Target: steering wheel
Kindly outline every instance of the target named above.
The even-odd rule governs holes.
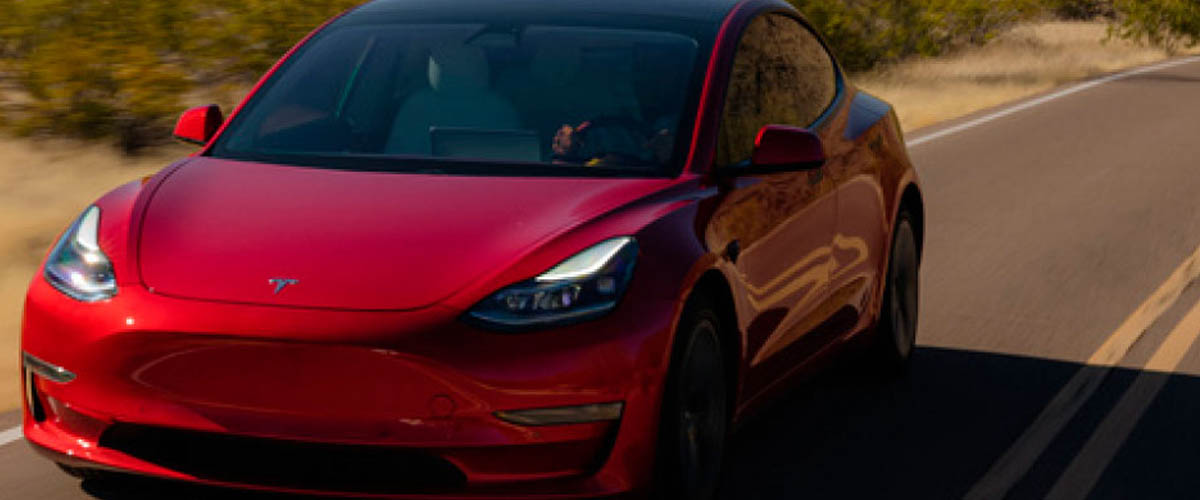
[[[594,154],[592,159],[588,160],[588,163],[598,161],[602,164],[613,164],[627,166],[651,166],[654,164],[639,156],[627,152],[617,151],[603,151]]]
[[[585,164],[591,164],[596,161],[637,166],[643,166],[649,163],[638,154],[645,151],[649,135],[643,123],[628,117],[612,117],[606,116],[584,122],[577,127],[564,126],[560,129],[555,141],[555,159]]]

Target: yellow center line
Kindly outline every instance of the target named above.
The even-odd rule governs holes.
[[[1087,364],[1095,366],[1114,366],[1122,360],[1132,346],[1157,319],[1175,303],[1186,287],[1200,276],[1200,247],[1151,295],[1148,300],[1132,313],[1089,359]]]
[[[1169,380],[1171,373],[1178,369],[1185,356],[1200,336],[1200,302],[1194,305],[1171,331],[1145,366],[1145,371],[1139,375],[1093,432],[1081,450],[1073,459],[1047,495],[1047,500],[1081,500],[1087,498],[1145,413]]]
[[[1145,370],[1170,373],[1176,371],[1186,354],[1200,336],[1200,302],[1198,302],[1185,316],[1180,322],[1170,333],[1164,342],[1159,347],[1145,366]]]
[[[1045,450],[1096,391],[1111,369],[1124,358],[1137,340],[1142,337],[1152,324],[1176,303],[1186,288],[1200,276],[1200,248],[1197,248],[1105,341],[1093,354],[1085,365],[1052,399],[1029,427],[973,486],[963,498],[970,500],[1002,500],[1017,482],[1026,475]],[[1159,363],[1170,361],[1169,356],[1182,356],[1186,350],[1164,345],[1155,355]],[[1181,324],[1200,320],[1190,313]],[[1185,339],[1169,340],[1172,346],[1183,343]],[[1174,337],[1186,335],[1181,332]]]

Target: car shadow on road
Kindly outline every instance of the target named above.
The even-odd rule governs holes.
[[[790,397],[742,425],[731,444],[721,498],[731,500],[815,498],[864,499],[960,499],[1024,431],[1062,387],[1084,367],[1074,363],[989,353],[933,348],[918,349],[911,371],[901,378],[882,378],[864,369],[862,362],[851,358],[798,387]],[[1092,493],[1091,498],[1191,498],[1200,488],[1200,475],[1194,472],[1200,453],[1200,378],[1172,375],[1122,447]],[[1115,368],[1012,492],[1008,498],[1042,498],[1141,372]],[[293,497],[233,492],[145,480],[83,483],[84,492],[103,500],[188,499],[274,500]]]
[[[753,500],[808,498],[871,499],[961,499],[1039,415],[1054,396],[1080,369],[1101,370],[1074,363],[989,353],[923,347],[916,353],[912,370],[906,377],[889,380],[873,377],[851,363],[815,378],[784,402],[743,426],[732,446],[723,487],[722,499]],[[1168,379],[1107,468],[1088,498],[1193,498],[1200,489],[1200,475],[1195,472],[1200,453],[1200,378],[1176,375],[1147,374]],[[1044,498],[1101,423],[1143,371],[1112,369],[1095,392],[1045,450],[1026,476],[1012,487],[1007,498]]]
[[[245,493],[220,489],[195,487],[132,477],[128,478],[97,480],[93,479],[85,480],[81,487],[83,491],[92,497],[99,499],[124,500],[140,500],[161,499],[184,500],[221,499],[226,500],[290,500],[297,497],[282,496],[278,495],[273,496],[253,493]]]

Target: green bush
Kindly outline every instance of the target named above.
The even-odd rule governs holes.
[[[1109,18],[1113,18],[1116,13],[1113,0],[1058,0],[1058,5],[1053,6],[1055,14],[1061,18],[1071,20],[1089,20],[1101,17]]]
[[[173,118],[183,109],[182,98],[198,88],[231,82],[244,85],[258,77],[293,43],[322,21],[358,2],[354,0],[214,0],[203,2],[168,0],[0,0],[0,77],[22,97],[8,107],[7,122],[19,132],[95,138],[114,137],[129,152],[167,137]]]
[[[1142,42],[1165,49],[1169,53],[1174,53],[1185,47],[1193,47],[1200,43],[1200,3],[1195,0],[1115,0],[1115,8],[1119,17],[1110,30],[1110,34],[1126,39]]]
[[[169,22],[170,6],[166,4],[144,4],[137,0],[86,1],[64,0],[23,1],[1,0],[0,11],[8,13],[0,30],[5,42],[3,69],[14,77],[16,87],[28,96],[24,111],[14,123],[20,130],[28,132],[42,131],[92,137],[119,136],[129,148],[139,147],[160,117],[176,108],[175,97],[189,89],[188,73],[180,61],[150,47],[178,45],[179,27]]]
[[[851,71],[866,70],[913,55],[935,56],[959,46],[985,43],[1001,30],[1017,22],[1042,12],[1045,0],[792,0],[793,4],[826,36],[844,64]]]

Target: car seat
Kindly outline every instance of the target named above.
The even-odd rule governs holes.
[[[520,120],[512,103],[491,89],[489,63],[483,51],[477,47],[459,46],[459,47],[432,49],[428,65],[429,88],[419,90],[405,100],[397,112],[387,144],[386,153],[395,154],[430,155],[432,151],[430,131],[434,127],[473,127],[497,130],[520,129]]]

